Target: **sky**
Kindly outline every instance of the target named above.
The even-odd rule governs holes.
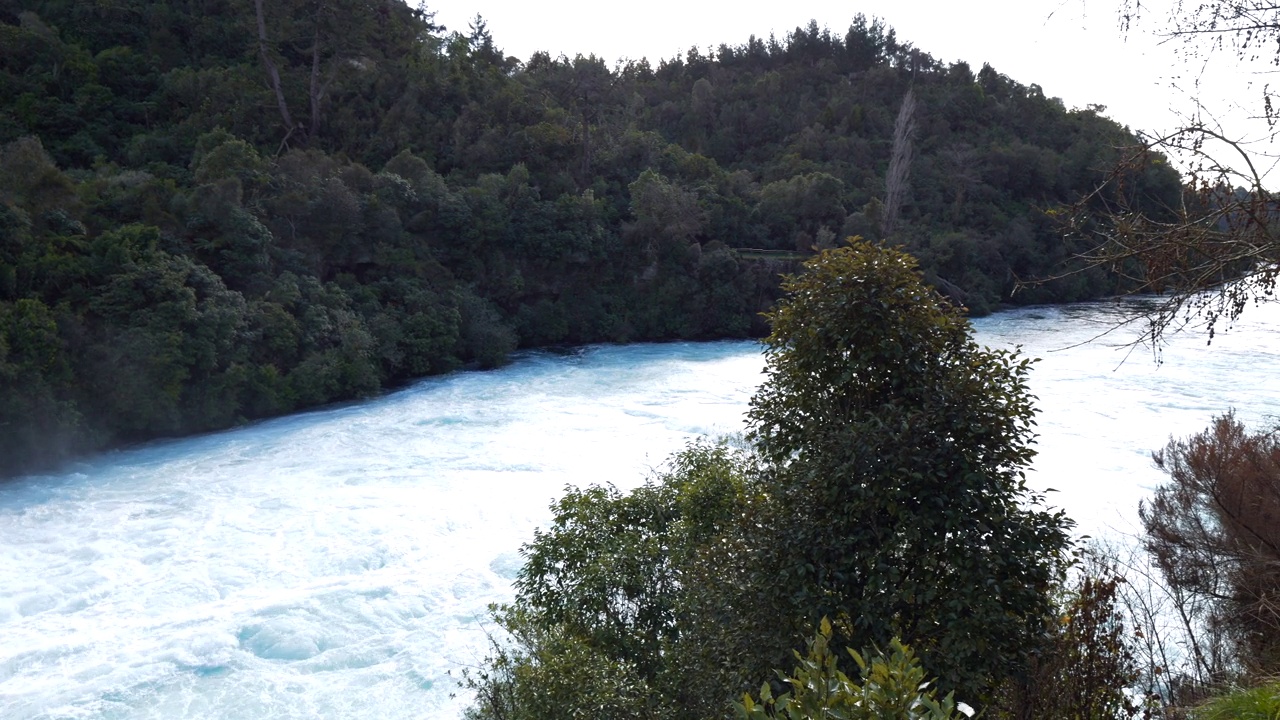
[[[1169,0],[1147,0],[1148,16],[1126,35],[1120,29],[1118,0],[864,0],[856,4],[818,0],[714,2],[691,0],[649,0],[641,4],[578,0],[436,0],[425,5],[447,29],[465,32],[477,13],[483,17],[500,49],[523,60],[539,49],[555,55],[594,54],[610,61],[647,57],[651,63],[685,53],[693,45],[705,51],[722,43],[741,45],[751,36],[784,38],[788,31],[814,20],[842,36],[856,13],[879,18],[896,30],[898,38],[946,62],[967,61],[976,72],[985,63],[1024,85],[1039,84],[1047,97],[1060,97],[1070,109],[1103,104],[1107,115],[1135,130],[1158,133],[1177,127],[1200,96],[1230,136],[1253,141],[1266,135],[1266,126],[1246,118],[1260,107],[1261,85],[1269,79],[1240,66],[1233,58],[1220,53],[1207,67],[1181,60],[1179,40],[1164,42],[1156,34]]]

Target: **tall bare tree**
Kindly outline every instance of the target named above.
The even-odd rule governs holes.
[[[257,35],[257,49],[280,115],[284,132],[281,148],[293,143],[306,146],[318,135],[324,122],[326,102],[334,86],[343,76],[383,71],[381,59],[400,51],[404,40],[414,38],[422,30],[434,28],[429,14],[395,0],[277,0],[271,3],[253,0]],[[290,99],[297,100],[306,97],[307,113],[301,121],[290,109]]]
[[[295,126],[288,106],[288,102],[283,90],[279,68],[272,56],[271,43],[268,37],[266,19],[262,0],[254,0],[259,55],[262,61],[273,91],[286,133],[282,145],[287,143],[294,130]]]
[[[891,237],[896,229],[907,191],[910,168],[914,155],[913,141],[916,127],[915,120],[916,103],[913,90],[909,89],[904,97],[895,123],[890,163],[886,178],[885,209],[882,222],[882,231],[885,238]]]

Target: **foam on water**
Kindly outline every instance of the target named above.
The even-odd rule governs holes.
[[[74,718],[457,718],[466,698],[452,698],[459,670],[483,656],[485,606],[507,599],[520,562],[518,548],[549,515],[547,504],[569,484],[611,483],[630,488],[692,436],[737,432],[763,364],[753,342],[591,348],[571,355],[529,354],[504,370],[436,378],[372,401],[271,421],[228,432],[105,454],[59,475],[26,478],[0,487],[0,716],[9,720]],[[1040,450],[1032,485],[1060,489],[1051,497],[1094,535],[1128,526],[1137,501],[1159,480],[1148,456],[1170,436],[1200,430],[1212,414],[1235,406],[1248,421],[1273,411],[1280,393],[1269,372],[1280,349],[1280,316],[1263,311],[1206,350],[1196,338],[1177,340],[1159,369],[1140,354],[1118,368],[1120,354],[1100,344],[1072,347],[1115,318],[1110,305],[1007,312],[975,322],[982,340],[1001,347],[1019,343],[1043,360],[1033,373],[1032,390],[1040,399]]]
[[[235,431],[108,454],[58,476],[28,478],[0,488],[0,718],[455,717],[462,701],[451,700],[459,668],[476,663],[484,649],[483,620],[487,603],[504,600],[519,565],[518,547],[549,514],[547,503],[567,485],[609,482],[631,487],[689,436],[739,431],[744,400],[759,380],[759,350],[742,342],[590,349],[570,356],[534,354],[497,373],[463,373],[431,380],[374,401],[268,422]]]

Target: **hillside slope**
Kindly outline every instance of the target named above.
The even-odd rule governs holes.
[[[196,432],[375,392],[388,385],[465,365],[496,366],[518,346],[753,336],[793,260],[854,234],[904,245],[918,256],[930,279],[978,313],[1002,303],[1073,301],[1116,291],[1116,280],[1094,271],[1013,294],[1016,279],[1060,274],[1078,248],[1060,236],[1046,210],[1090,192],[1130,134],[1094,110],[1073,110],[988,68],[942,63],[860,16],[843,36],[811,25],[785,37],[612,68],[596,57],[505,57],[479,19],[468,33],[446,33],[400,0],[195,0],[95,2],[0,0],[0,474],[11,474],[87,450],[164,435]],[[885,193],[896,120],[909,89],[915,99],[913,152],[895,200]],[[1167,167],[1153,166],[1124,186],[1151,207],[1176,204],[1180,179]]]

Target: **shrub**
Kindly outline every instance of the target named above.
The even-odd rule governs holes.
[[[853,681],[839,669],[836,656],[830,649],[832,626],[824,617],[818,634],[809,642],[807,655],[795,654],[799,664],[790,676],[777,673],[790,690],[775,699],[768,683],[761,687],[759,703],[747,694],[737,706],[738,716],[743,720],[764,720],[770,718],[790,720],[825,720],[829,718],[845,720],[949,720],[972,714],[966,705],[957,705],[952,693],[938,701],[914,653],[896,638],[891,640],[888,654],[878,653],[866,659],[851,648],[847,651],[860,669],[861,683]]]

